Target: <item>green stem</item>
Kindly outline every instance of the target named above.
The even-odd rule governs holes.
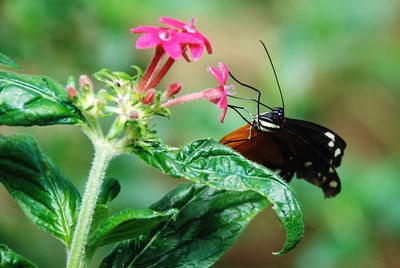
[[[73,236],[71,248],[70,252],[68,256],[67,265],[68,268],[79,268],[84,267],[85,261],[85,249],[97,200],[105,175],[108,164],[115,154],[111,144],[106,141],[101,141],[99,142],[94,142],[95,153],[82,201],[75,231]]]

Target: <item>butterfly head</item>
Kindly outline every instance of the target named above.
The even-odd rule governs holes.
[[[261,131],[265,131],[267,132],[271,131],[278,130],[283,126],[285,119],[284,115],[284,111],[282,107],[276,107],[278,108],[273,108],[272,111],[258,115],[254,117],[253,122],[257,129]]]

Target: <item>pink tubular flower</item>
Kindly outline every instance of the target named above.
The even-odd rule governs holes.
[[[206,89],[200,92],[197,92],[182,96],[175,99],[171,99],[165,102],[162,106],[167,108],[179,104],[196,100],[203,99],[207,99],[212,102],[216,104],[218,108],[222,109],[220,116],[220,122],[223,123],[227,110],[228,104],[227,99],[227,95],[233,95],[233,85],[226,85],[227,80],[228,76],[228,70],[226,65],[223,62],[219,63],[219,69],[212,67],[207,68],[214,77],[219,81],[219,87],[212,88]]]
[[[216,78],[220,85],[220,87],[215,88],[211,89],[210,94],[211,92],[209,100],[214,103],[216,103],[218,108],[222,109],[222,111],[220,115],[220,119],[221,123],[223,122],[227,111],[227,107],[228,103],[227,99],[227,95],[232,95],[233,86],[232,85],[226,86],[226,84],[228,77],[228,71],[227,66],[223,63],[222,62],[218,64],[219,68],[219,71],[217,68],[213,67],[208,67],[208,71]]]
[[[192,35],[197,38],[197,39],[202,41],[202,43],[189,43],[188,45],[192,55],[194,61],[197,61],[203,53],[204,47],[206,47],[208,53],[210,54],[212,53],[212,49],[211,44],[207,38],[201,33],[200,33],[194,25],[195,24],[195,20],[196,19],[192,18],[189,23],[186,23],[172,18],[166,17],[161,17],[160,22],[171,26],[181,30],[185,33],[188,33]]]
[[[141,26],[131,29],[131,33],[139,33],[143,34],[136,42],[136,48],[141,49],[145,49],[154,47],[161,46],[168,55],[175,60],[178,60],[182,54],[182,46],[186,44],[196,44],[200,45],[203,41],[196,36],[188,33],[181,33],[176,30],[162,27],[144,26]]]

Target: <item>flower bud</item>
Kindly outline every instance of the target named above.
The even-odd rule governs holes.
[[[175,82],[176,83],[171,83],[165,91],[163,95],[164,98],[167,99],[175,95],[180,92],[181,88],[182,88],[182,84]]]
[[[134,110],[129,110],[126,115],[129,121],[133,121],[138,119],[139,118],[139,114],[138,111]]]
[[[80,88],[86,91],[87,90],[89,92],[93,92],[93,83],[90,78],[86,75],[81,75],[79,79],[79,84]]]
[[[70,85],[68,85],[67,88],[68,95],[71,100],[72,100],[76,97],[78,93],[76,89]]]

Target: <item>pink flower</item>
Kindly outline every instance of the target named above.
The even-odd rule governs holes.
[[[226,84],[228,77],[228,71],[227,66],[223,63],[222,62],[218,64],[219,68],[219,71],[217,68],[213,67],[209,67],[208,70],[217,80],[219,82],[220,86],[216,88],[211,89],[210,94],[209,100],[214,103],[216,103],[218,108],[222,109],[222,111],[220,115],[220,119],[221,123],[223,122],[227,111],[227,107],[228,103],[227,99],[227,95],[232,95],[233,93],[233,86],[231,85],[227,86]]]
[[[226,85],[227,80],[228,76],[228,71],[227,66],[223,63],[219,63],[219,69],[212,67],[207,68],[214,76],[219,82],[219,87],[212,88],[206,89],[202,91],[189,94],[173,99],[166,101],[162,106],[167,108],[179,104],[183,103],[202,99],[206,99],[216,104],[218,108],[222,109],[220,116],[220,122],[223,123],[227,110],[228,104],[227,95],[233,95],[233,85]]]
[[[206,47],[208,53],[210,54],[212,53],[212,49],[211,44],[207,38],[201,33],[200,33],[194,25],[195,24],[195,20],[196,19],[192,18],[189,23],[186,23],[172,18],[166,17],[161,17],[160,20],[163,23],[171,26],[181,30],[185,33],[188,33],[196,37],[197,39],[202,41],[202,43],[189,43],[188,45],[192,55],[194,61],[197,61],[203,53],[204,47]]]
[[[188,33],[181,33],[176,30],[162,27],[144,26],[140,26],[132,29],[131,30],[132,33],[140,33],[144,34],[136,40],[136,48],[141,49],[145,49],[154,47],[161,46],[168,55],[175,60],[179,59],[182,54],[182,46],[189,44],[201,44],[203,41],[196,36]]]

